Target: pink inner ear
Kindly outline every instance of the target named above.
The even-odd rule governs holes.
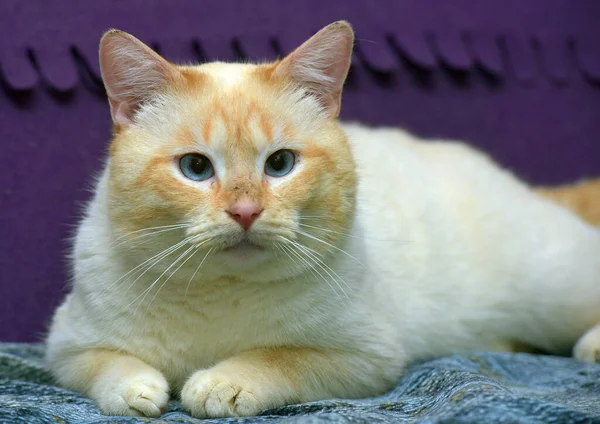
[[[132,122],[130,118],[131,112],[128,103],[125,101],[118,101],[111,99],[109,99],[114,122],[120,125],[127,125]]]
[[[113,30],[106,33],[101,40],[99,57],[103,80],[109,98],[112,119],[115,123],[123,126],[131,123],[133,116],[143,102],[152,98],[159,92],[177,80],[179,73],[178,69],[136,38],[124,32]]]

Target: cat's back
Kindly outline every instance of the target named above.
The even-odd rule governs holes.
[[[503,238],[510,244],[512,238],[505,230],[515,218],[510,211],[503,210],[507,202],[517,204],[531,198],[530,190],[510,174],[496,165],[484,154],[463,143],[439,140],[423,140],[405,131],[394,128],[373,128],[355,124],[344,124],[343,128],[351,146],[358,176],[357,197],[357,224],[365,237],[364,245],[370,258],[374,258],[373,268],[390,268],[385,274],[393,274],[401,259],[409,261],[404,267],[417,274],[431,274],[434,269],[449,273],[454,267],[446,261],[459,261],[484,260],[480,252],[475,252],[479,244],[490,242],[501,243]],[[477,270],[472,268],[471,275],[477,275]],[[450,253],[446,246],[453,246]],[[525,209],[518,212],[527,215]]]
[[[453,168],[455,177],[465,173],[492,173],[496,174],[500,171],[484,153],[464,143],[450,140],[423,139],[399,128],[387,127],[370,127],[355,123],[343,123],[342,127],[347,136],[353,151],[359,172],[363,177],[390,178],[397,180],[400,173],[421,173],[436,176]]]
[[[506,197],[513,201],[521,197],[530,197],[530,192],[527,186],[498,166],[483,153],[463,143],[446,140],[424,140],[408,132],[395,128],[374,128],[352,123],[342,125],[353,151],[358,177],[358,204],[367,203],[371,206],[362,212],[376,212],[377,208],[389,209],[396,214],[404,212],[415,216],[419,215],[425,218],[448,205],[455,205],[449,210],[444,210],[440,219],[454,212],[460,215],[459,220],[471,221],[476,218],[474,214],[494,204],[502,204],[501,198]]]
[[[457,319],[472,330],[499,327],[489,334],[509,336],[517,323],[518,312],[539,303],[541,310],[553,310],[569,304],[584,305],[583,310],[590,310],[600,295],[597,284],[598,255],[600,251],[600,233],[569,211],[539,196],[526,184],[483,154],[465,144],[448,141],[424,141],[404,131],[387,128],[371,128],[346,123],[343,128],[352,147],[358,177],[357,200],[357,226],[365,259],[378,287],[371,292],[386,294],[379,301],[380,308],[392,304],[390,313],[400,317],[398,323],[416,322],[413,343],[424,340],[421,332],[424,324],[448,334],[454,334],[463,348],[473,342],[468,333],[458,333]],[[596,316],[588,321],[543,316],[527,337],[539,346],[555,351],[573,342],[572,337],[594,323]],[[543,339],[545,324],[561,336],[552,341]],[[453,351],[445,341],[436,351],[431,341],[421,347],[439,352]],[[563,289],[575,280],[586,289],[578,292]],[[506,311],[500,320],[490,311]],[[429,312],[444,309],[440,317]],[[576,276],[573,262],[581,265]]]
[[[464,143],[447,140],[425,140],[396,128],[371,128],[356,124],[344,124],[343,128],[351,146],[358,176],[357,201],[359,220],[372,231],[388,234],[403,234],[421,240],[423,245],[442,245],[446,242],[459,249],[457,242],[465,246],[489,242],[516,251],[537,246],[540,240],[569,239],[580,236],[597,238],[597,231],[567,209],[540,197],[524,182],[483,153]]]

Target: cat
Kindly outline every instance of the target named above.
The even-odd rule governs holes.
[[[114,127],[108,158],[77,233],[72,260],[74,282],[70,293],[55,313],[47,339],[47,361],[59,385],[89,395],[106,415],[161,416],[171,395],[179,396],[185,408],[196,417],[250,416],[272,407],[333,397],[356,398],[378,395],[393,387],[410,361],[475,350],[512,351],[524,345],[559,354],[571,352],[581,360],[598,361],[600,342],[600,230],[523,183],[483,154],[459,142],[423,140],[401,130],[338,123],[343,85],[349,68],[354,34],[348,22],[339,21],[324,28],[290,54],[275,63],[251,64],[208,63],[197,66],[178,66],[168,62],[130,34],[110,29],[100,42],[100,63]]]

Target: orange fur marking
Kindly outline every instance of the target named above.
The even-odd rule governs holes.
[[[246,125],[247,126],[252,118],[257,112],[258,107],[255,101],[252,100],[248,105],[247,110],[246,116],[244,120],[244,125]]]
[[[260,126],[261,130],[265,136],[268,140],[273,141],[273,131],[271,125],[269,121],[266,117],[265,114],[261,114],[260,117]]]
[[[204,141],[208,146],[210,143],[210,137],[212,129],[213,119],[212,115],[208,115],[205,119],[203,125],[202,132],[202,136]]]
[[[193,133],[188,127],[183,127],[179,129],[173,141],[179,146],[184,147],[194,147],[197,143]]]
[[[274,71],[276,70],[277,66],[282,60],[277,60],[271,63],[261,65],[257,65],[256,69],[254,71],[254,76],[255,76],[264,83],[273,83],[272,79]]]
[[[252,100],[251,100],[247,107],[246,115],[243,121],[242,125],[244,133],[249,134],[251,133],[250,124],[251,121],[257,113],[258,108],[256,102]]]
[[[283,134],[284,138],[286,141],[290,141],[299,139],[298,132],[290,123],[286,122],[283,125]]]
[[[178,67],[181,74],[186,85],[187,85],[186,89],[200,90],[205,88],[208,84],[208,76],[194,67]]]
[[[215,116],[219,116],[222,121],[228,133],[229,133],[230,129],[230,122],[229,117],[228,117],[224,107],[221,104],[218,98],[216,96],[213,98],[212,105],[212,109],[211,113]]]
[[[539,194],[569,209],[591,224],[600,226],[600,177],[598,179],[556,187],[543,187],[536,189]]]
[[[172,158],[166,155],[157,155],[151,159],[135,181],[135,185],[139,188],[151,187],[156,193],[164,199],[173,202],[173,206],[177,208],[185,207],[186,212],[206,202],[208,195],[191,187],[183,181],[172,175],[170,170],[165,168],[172,166]]]

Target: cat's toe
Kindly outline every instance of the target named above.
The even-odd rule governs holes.
[[[130,408],[140,412],[145,416],[152,417],[160,417],[167,406],[169,395],[165,389],[154,384],[148,384],[144,382],[138,382],[129,388],[124,398]]]
[[[168,386],[165,380],[149,379],[135,379],[130,381],[124,381],[117,384],[113,388],[106,390],[104,395],[98,398],[98,402],[101,410],[105,415],[160,417],[167,407],[169,397],[168,390]]]
[[[184,406],[193,416],[201,418],[233,417],[238,416],[249,416],[256,415],[265,409],[255,392],[252,382],[247,382],[239,378],[235,378],[210,370],[203,370],[195,373],[185,385],[182,391],[181,399]]]

